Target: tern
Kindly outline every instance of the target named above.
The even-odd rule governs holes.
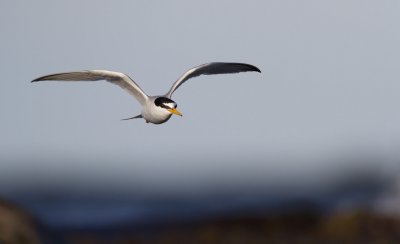
[[[211,62],[194,67],[188,70],[176,80],[170,89],[165,95],[153,96],[149,96],[126,74],[118,72],[106,70],[89,70],[70,72],[51,74],[34,79],[32,82],[45,81],[92,81],[105,80],[122,88],[132,95],[140,104],[142,108],[141,113],[142,114],[122,120],[127,120],[139,118],[143,118],[148,123],[161,124],[169,120],[173,114],[181,116],[183,115],[177,110],[177,103],[171,99],[172,95],[178,87],[180,87],[186,80],[202,75],[206,75],[223,74],[245,72],[252,71],[261,73],[260,69],[252,65],[243,63]]]

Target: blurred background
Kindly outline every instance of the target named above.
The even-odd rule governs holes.
[[[394,243],[400,242],[400,115],[398,108],[400,100],[400,1],[285,1],[121,1],[40,1],[0,1],[0,64],[2,76],[0,89],[0,242],[11,243]],[[263,73],[243,73],[232,75],[202,76],[185,83],[173,96],[184,117],[173,117],[163,125],[146,124],[143,120],[119,121],[138,114],[139,104],[123,90],[106,82],[84,83],[46,82],[30,84],[34,78],[51,73],[90,69],[107,69],[127,73],[150,95],[164,94],[178,77],[191,67],[212,61],[243,62],[258,66]]]

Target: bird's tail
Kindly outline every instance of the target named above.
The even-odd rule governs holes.
[[[143,118],[141,114],[133,117],[132,117],[124,119],[121,120],[129,120],[139,118]]]

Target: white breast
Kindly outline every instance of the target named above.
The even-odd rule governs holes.
[[[150,122],[156,124],[160,124],[166,122],[172,115],[170,112],[163,108],[159,107],[155,105],[154,100],[158,97],[149,97],[144,107],[143,105],[142,115],[144,119],[148,122]]]

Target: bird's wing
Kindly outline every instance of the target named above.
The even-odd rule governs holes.
[[[138,85],[128,76],[122,73],[118,72],[103,70],[85,70],[87,71],[82,71],[61,73],[53,74],[40,77],[32,81],[33,82],[49,80],[68,81],[90,81],[105,80],[118,86],[127,91],[137,99],[142,106],[148,98],[148,97]]]
[[[174,91],[186,81],[191,78],[203,75],[223,74],[245,72],[249,71],[262,72],[258,68],[250,64],[238,63],[213,62],[212,62],[213,63],[209,63],[197,66],[185,72],[172,86],[168,92],[165,96],[171,98]]]

